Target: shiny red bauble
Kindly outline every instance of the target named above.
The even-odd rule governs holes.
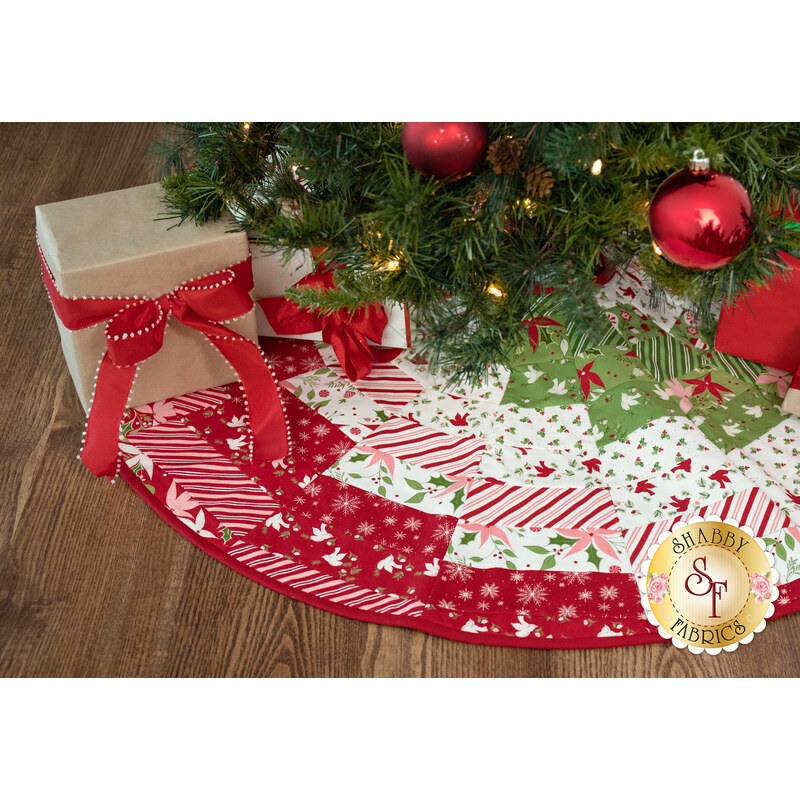
[[[466,176],[480,164],[485,157],[488,146],[488,127],[486,123],[463,122],[406,122],[403,126],[401,138],[403,149],[408,160],[414,168],[424,175],[453,180]]]
[[[752,206],[748,193],[741,183],[731,176],[710,170],[700,171],[685,169],[667,178],[657,190],[650,205],[649,220],[653,241],[664,257],[676,264],[690,269],[713,270],[728,264],[747,246],[753,234]]]

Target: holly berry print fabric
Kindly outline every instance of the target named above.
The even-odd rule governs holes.
[[[701,340],[690,315],[678,306],[654,312],[640,272],[632,266],[599,289],[610,327],[600,342],[589,342],[562,320],[541,317],[531,323],[531,343],[510,368],[496,369],[480,387],[449,387],[408,350],[355,384],[348,381],[327,344],[285,339],[260,340],[278,380],[294,444],[289,459],[256,465],[248,457],[249,432],[242,387],[232,384],[128,411],[120,433],[125,479],[176,529],[216,558],[270,588],[330,611],[370,622],[401,625],[463,641],[526,647],[595,647],[662,641],[644,615],[636,580],[648,550],[663,531],[698,514],[732,517],[764,538],[780,576],[777,616],[800,607],[800,421],[779,408],[792,376],[716,352]]]

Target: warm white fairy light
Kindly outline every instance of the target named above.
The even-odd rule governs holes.
[[[531,198],[526,197],[523,201],[523,205],[525,212],[528,217],[533,217],[537,204],[530,199]]]
[[[401,268],[399,256],[388,260],[379,260],[375,262],[375,267],[378,271],[385,272],[393,272],[397,271]]]
[[[592,174],[597,175],[601,173],[603,166],[602,160],[598,158],[593,163],[591,169]]]
[[[487,293],[499,298],[505,297],[505,292],[501,289],[499,285],[495,283],[491,283],[486,289]]]
[[[653,248],[655,252],[658,256],[662,256],[663,254],[662,250],[659,247],[654,241],[653,244]]]

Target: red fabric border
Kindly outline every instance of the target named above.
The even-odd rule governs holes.
[[[419,618],[399,617],[351,608],[303,592],[266,576],[255,570],[250,570],[237,560],[211,546],[205,539],[194,532],[155,499],[123,461],[119,474],[160,517],[184,537],[207,554],[244,576],[274,591],[307,604],[341,616],[364,622],[410,628],[441,637],[471,644],[511,647],[547,649],[581,649],[615,647],[665,642],[655,630],[651,635],[634,634],[622,637],[591,637],[564,639],[528,638],[524,639],[486,633],[466,633]]]
[[[211,546],[206,540],[195,533],[155,499],[123,461],[119,474],[160,517],[184,537],[207,554],[244,576],[278,593],[344,617],[370,623],[415,629],[425,633],[465,643],[491,646],[545,649],[587,649],[617,647],[661,643],[668,643],[655,631],[650,635],[636,634],[620,637],[590,637],[566,639],[529,638],[521,639],[484,633],[467,634],[423,619],[407,617],[399,617],[351,608],[300,591],[270,578],[255,570],[249,570],[237,560]],[[800,610],[800,593],[794,601],[783,605],[776,605],[771,621]]]

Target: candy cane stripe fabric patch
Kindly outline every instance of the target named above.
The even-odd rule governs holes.
[[[788,385],[785,374],[715,351],[699,337],[690,314],[677,306],[654,311],[645,283],[632,265],[598,290],[611,327],[595,342],[557,318],[539,318],[515,364],[494,371],[479,387],[452,386],[409,350],[352,384],[324,343],[263,338],[261,345],[275,373],[293,442],[288,458],[255,464],[250,456],[247,407],[241,386],[235,383],[127,411],[118,442],[123,476],[160,515],[197,546],[245,576],[294,599],[367,622],[400,625],[465,642],[518,647],[604,647],[663,642],[663,629],[678,624],[691,646],[701,646],[717,609],[736,616],[739,601],[766,604],[763,579],[770,581],[771,617],[794,612],[800,605],[800,421],[780,408]],[[775,572],[749,567],[747,586],[735,558],[703,551],[671,577],[668,569],[650,570],[650,595],[668,599],[665,586],[674,592],[673,612],[687,623],[686,632],[674,619],[658,621],[640,589],[659,541],[695,518],[737,520]],[[698,590],[713,585],[700,602],[703,619],[679,595],[687,581]]]

